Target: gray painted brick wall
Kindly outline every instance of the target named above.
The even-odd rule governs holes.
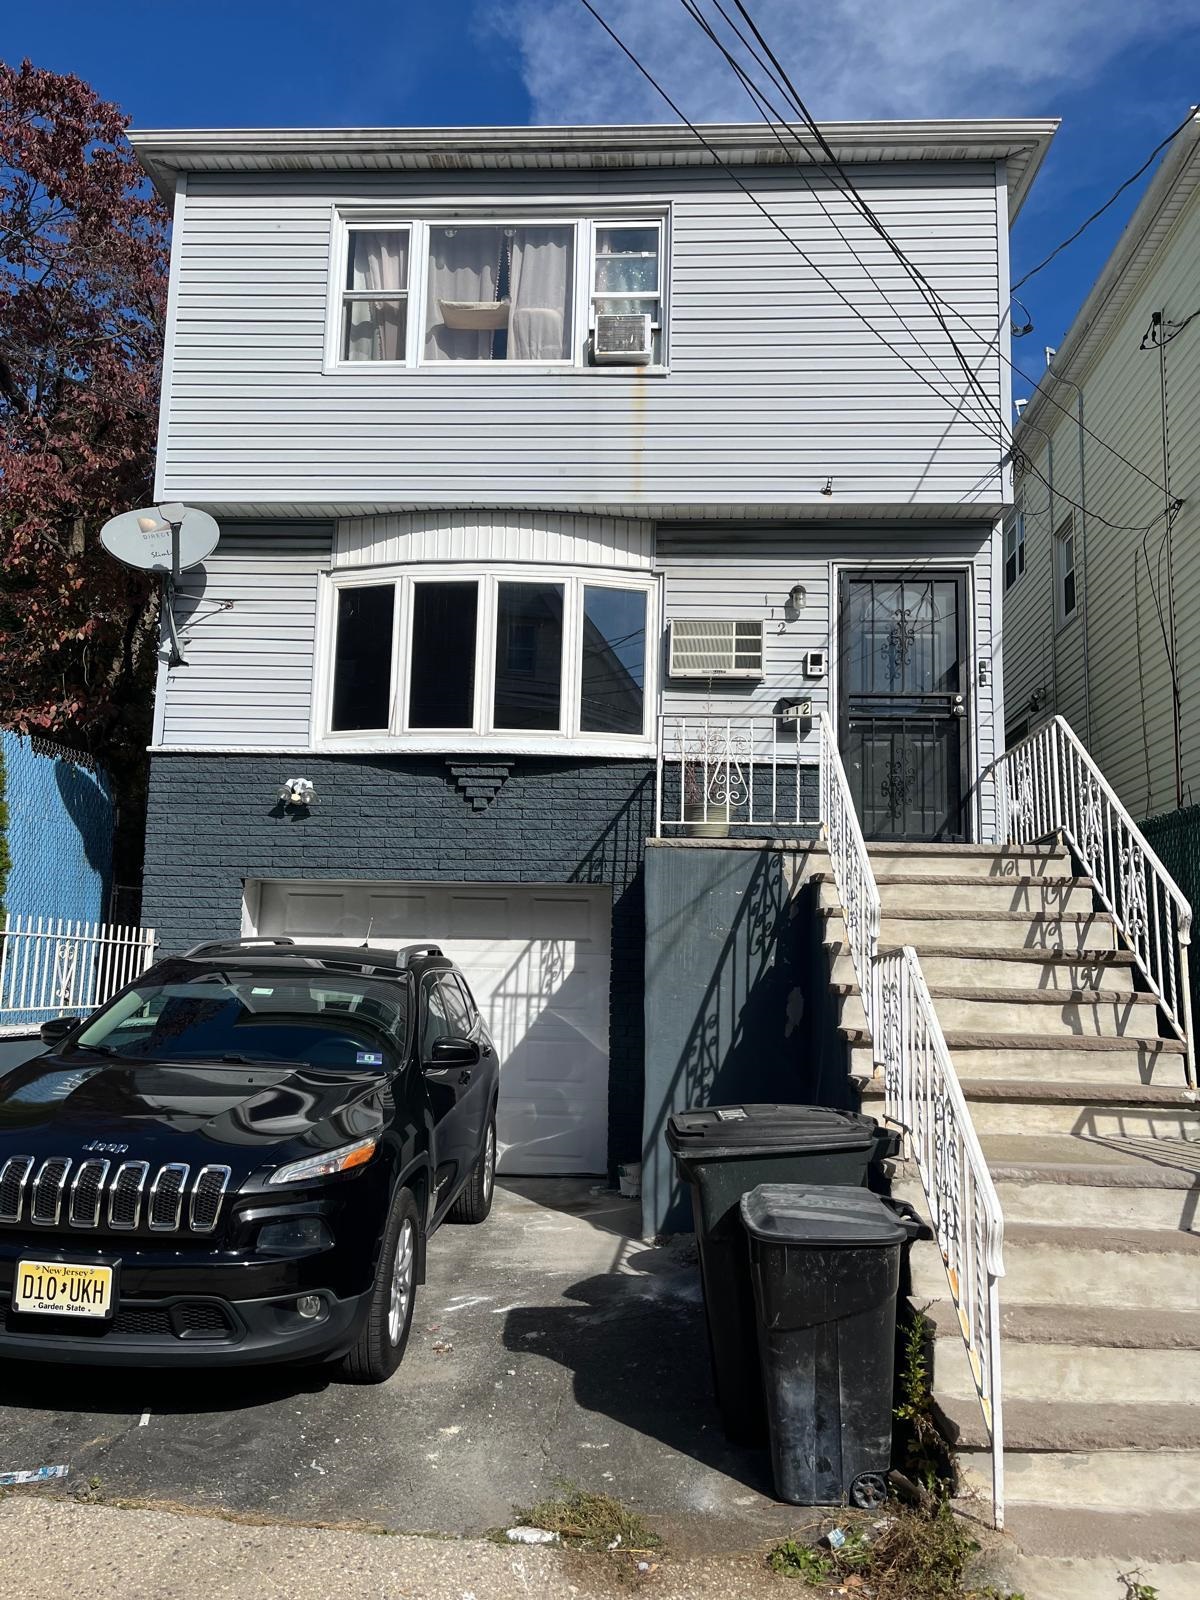
[[[644,842],[653,829],[654,767],[648,762],[506,758],[509,774],[486,809],[475,810],[448,763],[461,767],[470,757],[271,756],[171,753],[151,758],[142,920],[157,930],[163,953],[205,939],[239,934],[244,879],[257,877],[344,878],[608,884],[613,893],[610,1046],[609,1151],[613,1163],[637,1159],[640,1152],[643,1084]],[[319,802],[306,813],[286,812],[277,799],[282,780],[297,774],[313,779]]]

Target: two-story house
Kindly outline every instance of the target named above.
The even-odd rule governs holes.
[[[1001,733],[1000,520],[1008,501],[1008,233],[1054,131],[1051,121],[831,124],[826,131],[845,175],[788,154],[762,126],[712,127],[707,151],[685,129],[664,127],[135,132],[135,149],[175,213],[156,496],[209,510],[224,530],[216,554],[185,578],[177,608],[187,664],[160,672],[151,774],[144,913],[171,949],[207,936],[252,933],[443,942],[469,974],[502,1048],[502,1171],[602,1173],[641,1154],[645,841],[656,829],[656,771],[674,718],[766,719],[791,704],[789,783],[823,710],[837,727],[866,831],[875,838],[986,840],[995,836],[992,791],[979,783]],[[729,828],[729,801],[707,773],[667,800],[703,832]],[[926,282],[927,294],[852,201],[848,181]],[[307,807],[279,798],[291,777],[314,785]]]

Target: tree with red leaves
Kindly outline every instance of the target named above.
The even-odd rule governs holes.
[[[37,69],[26,61],[17,69],[0,61],[0,724],[22,732],[44,733],[99,754],[111,765],[148,742],[157,606],[151,583],[110,558],[98,541],[106,518],[150,499],[168,267],[166,208],[150,191],[123,134],[129,120],[76,77]]]

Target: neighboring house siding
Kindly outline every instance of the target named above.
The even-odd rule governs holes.
[[[816,504],[828,476],[840,505],[997,505],[1002,498],[996,421],[990,413],[973,425],[952,402],[964,381],[943,333],[888,249],[826,181],[814,176],[858,255],[857,261],[796,174],[747,168],[746,183],[834,285],[829,288],[727,177],[700,169],[665,172],[192,175],[177,243],[176,316],[159,490],[164,495],[221,507],[492,505]],[[357,198],[403,211],[439,197],[471,202],[616,207],[637,201],[671,205],[670,376],[593,369],[558,374],[453,370],[323,372],[334,206]],[[995,164],[931,162],[857,168],[852,174],[880,218],[932,285],[982,336],[955,330],[997,408],[1007,392],[998,360],[985,351],[1004,309],[999,283],[1005,253]],[[936,396],[864,326],[846,301],[866,312],[896,346],[930,371],[946,398]],[[887,287],[897,309],[890,310],[868,273]]]
[[[812,525],[738,530],[735,543],[718,529],[659,526],[656,563],[664,575],[664,618],[744,618],[764,621],[764,677],[761,683],[693,681],[667,678],[667,642],[664,636],[662,708],[664,715],[710,712],[719,718],[770,714],[779,698],[812,697],[814,716],[824,709],[837,721],[837,577],[839,569],[878,567],[907,572],[960,567],[970,572],[971,635],[967,657],[974,714],[974,771],[977,779],[997,754],[998,675],[993,666],[999,649],[993,633],[992,529],[988,526],[834,530]],[[991,785],[983,784],[979,796],[981,837],[992,838],[996,820]],[[806,587],[805,605],[796,622],[785,621],[785,600],[796,582]],[[806,677],[805,655],[816,648],[827,651],[828,663],[825,677]],[[987,664],[986,683],[979,683],[979,662]],[[817,747],[815,735],[807,741],[815,758]]]
[[[355,879],[608,885],[613,895],[611,988],[609,1153],[612,1162],[638,1159],[641,1139],[644,944],[643,849],[654,823],[652,763],[514,759],[509,775],[487,808],[476,812],[455,781],[452,756],[306,757],[305,773],[315,784],[318,801],[305,816],[286,812],[276,801],[282,771],[279,761],[266,755],[162,755],[152,758],[144,888],[144,920],[157,928],[164,954],[207,938],[239,936],[246,878]]]
[[[197,747],[274,749],[309,745],[318,595],[318,574],[330,568],[333,533],[331,525],[225,526],[220,545],[204,565],[183,574],[176,612],[187,663],[161,675],[156,744]]]
[[[3,898],[5,911],[12,916],[42,916],[66,920],[105,921],[111,878],[114,807],[109,779],[106,772],[35,750],[29,739],[2,731],[8,817],[7,842],[11,863]]]
[[[1200,801],[1200,324],[1199,320],[1166,347],[1170,488],[1184,503],[1172,527],[1173,567],[1168,564],[1162,492],[1091,437],[1084,438],[1084,491],[1081,496],[1075,390],[1060,384],[1053,395],[1070,415],[1045,406],[1036,420],[1053,438],[1054,505],[1044,484],[1026,474],[1017,492],[1026,506],[1027,570],[1005,599],[1008,717],[1023,715],[1031,695],[1040,693],[1044,704],[1034,720],[1054,710],[1071,722],[1128,808],[1139,818],[1176,806],[1170,676],[1162,634],[1174,615],[1182,702],[1184,803]],[[1200,307],[1200,191],[1194,193],[1087,369],[1070,376],[1083,387],[1085,425],[1159,484],[1164,478],[1159,351],[1138,349],[1155,310],[1179,321]],[[1093,515],[1076,519],[1079,610],[1065,626],[1056,628],[1052,533],[1070,511],[1062,495],[1085,501]],[[1042,475],[1049,476],[1047,440],[1028,426],[1017,440]],[[1089,693],[1084,693],[1085,607]],[[1137,530],[1155,524],[1144,541]]]

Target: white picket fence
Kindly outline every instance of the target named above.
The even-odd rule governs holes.
[[[47,917],[8,916],[0,940],[0,1023],[36,1022],[65,1013],[86,1013],[101,1005],[151,965],[155,946],[154,929]]]

